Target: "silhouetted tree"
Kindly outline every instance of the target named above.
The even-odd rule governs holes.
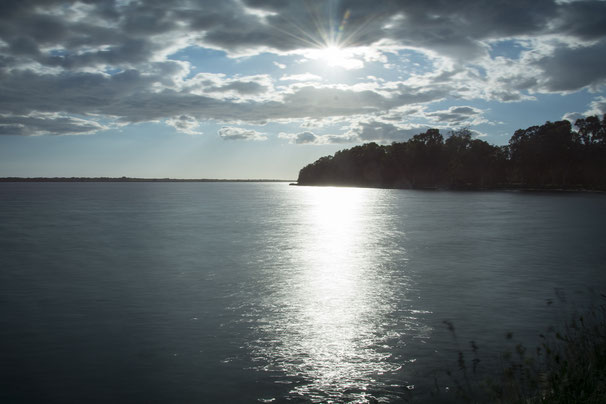
[[[430,129],[413,137],[406,142],[395,142],[387,146],[370,143],[339,151],[333,156],[323,157],[300,170],[298,182],[302,184],[332,184],[408,188],[444,187],[453,188],[536,187],[577,187],[606,188],[606,114],[601,121],[594,116],[577,120],[575,124],[579,131],[574,131],[569,121],[548,122],[540,126],[533,126],[515,131],[507,146],[495,146],[474,137],[468,128],[452,131],[446,141],[437,129]]]
[[[580,146],[581,152],[581,163],[579,169],[581,178],[592,184],[599,184],[601,187],[606,188],[606,113],[600,122],[597,116],[593,116],[578,120],[574,123],[578,130],[579,141],[583,144]]]

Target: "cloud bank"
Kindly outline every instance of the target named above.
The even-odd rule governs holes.
[[[425,111],[428,104],[445,99],[515,102],[534,99],[536,94],[602,91],[606,82],[606,1],[559,1],[553,0],[490,2],[475,0],[444,0],[367,2],[359,0],[288,2],[269,0],[190,1],[186,0],[144,1],[89,1],[27,0],[0,3],[0,135],[90,134],[127,123],[161,121],[183,133],[198,134],[199,122],[210,120],[230,124],[218,132],[223,139],[262,140],[267,135],[235,127],[240,124],[349,118],[356,128],[330,136],[304,132],[282,136],[298,144],[403,139],[409,135],[404,126],[386,123],[396,110],[408,107]],[[335,65],[356,71],[368,66],[382,66],[387,70],[411,62],[409,71],[377,80],[332,82],[315,71],[285,73],[287,65],[276,58],[270,65],[279,71],[274,74],[253,72],[247,75],[205,71],[205,65],[181,56],[203,50],[221,51],[234,61],[265,55],[324,66]],[[448,125],[487,123],[482,111],[463,102],[457,106],[425,113],[426,122]],[[424,59],[426,66],[416,66],[411,58]],[[348,17],[342,31],[336,30],[344,16]]]

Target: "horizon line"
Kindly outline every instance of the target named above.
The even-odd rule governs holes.
[[[0,182],[292,182],[297,180],[281,179],[262,179],[264,178],[251,179],[235,178],[237,179],[219,178],[174,178],[166,177],[160,178],[130,177],[123,176],[121,177],[0,177]]]

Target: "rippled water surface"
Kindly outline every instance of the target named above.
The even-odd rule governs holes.
[[[451,365],[455,368],[458,346],[442,322],[449,319],[455,325],[459,341],[475,340],[487,356],[501,351],[507,330],[532,345],[538,333],[554,321],[554,311],[544,303],[556,293],[570,301],[585,299],[576,292],[605,289],[606,196],[599,194],[564,194],[497,192],[435,192],[342,188],[290,187],[286,184],[232,183],[0,183],[0,401],[5,402],[372,402],[430,402],[434,373]]]

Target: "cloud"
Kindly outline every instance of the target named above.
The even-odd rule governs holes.
[[[562,117],[563,120],[567,120],[574,124],[578,118],[579,119],[583,118],[586,116],[584,114],[576,112],[569,112],[565,114]]]
[[[281,132],[277,137],[287,139],[291,142],[289,143],[298,144],[317,145],[357,143],[361,141],[357,135],[348,133],[344,134],[318,134],[308,131],[298,133],[287,133]]]
[[[304,74],[285,75],[280,78],[281,81],[301,81],[305,82],[316,81],[320,81],[323,79],[319,76],[311,73],[302,73]]]
[[[222,127],[218,132],[220,137],[225,140],[252,140],[257,141],[266,140],[267,138],[265,134],[249,129],[245,129],[237,127]]]
[[[469,125],[473,124],[475,125],[487,122],[486,120],[482,118],[483,112],[476,108],[468,106],[453,106],[446,110],[442,110],[426,113],[425,116],[437,123],[452,125],[460,125],[465,124]]]
[[[577,119],[585,118],[591,116],[596,116],[601,119],[606,113],[606,97],[602,96],[595,98],[590,104],[588,109],[584,113],[576,112],[569,112],[563,115],[562,119],[568,120],[572,123],[576,122]]]
[[[180,79],[179,84],[183,93],[188,94],[202,94],[220,99],[232,99],[236,97],[240,100],[256,100],[265,99],[263,95],[273,90],[273,81],[268,75],[238,76],[230,77],[224,74],[208,73],[200,73],[189,79]]]
[[[586,40],[592,40],[604,36],[604,2],[561,3],[554,0],[537,0],[530,4],[524,0],[514,0],[498,3],[475,0],[458,1],[436,0],[421,2],[371,2],[360,0],[345,0],[340,3],[316,0],[301,2],[248,1],[224,0],[219,5],[216,1],[168,0],[161,2],[97,2],[75,3],[69,6],[57,1],[32,1],[25,2],[5,2],[2,9],[3,21],[2,40],[13,45],[9,51],[15,54],[38,54],[39,62],[73,68],[102,64],[132,64],[165,53],[181,39],[183,47],[190,44],[223,50],[233,55],[251,55],[266,51],[286,53],[303,49],[320,49],[338,41],[348,52],[366,47],[371,49],[382,43],[417,49],[425,49],[460,60],[479,57],[485,54],[486,48],[482,40],[562,33]],[[333,26],[338,24],[348,9],[348,20],[337,38]],[[44,51],[39,53],[40,45],[51,50],[61,48],[61,54]],[[347,54],[339,59],[362,60],[359,56]]]
[[[89,134],[110,128],[92,120],[88,120],[55,114],[33,114],[25,116],[6,116],[0,115],[0,135],[19,135],[23,136],[38,135],[76,135]]]
[[[602,38],[606,35],[606,26],[604,23],[604,17],[606,14],[606,2],[600,1],[577,1],[573,2],[560,4],[559,9],[560,18],[557,22],[556,29],[559,32],[564,32],[585,40],[594,40]]]
[[[560,48],[556,49],[554,54],[543,58],[535,64],[542,69],[544,74],[543,85],[548,91],[559,92],[575,91],[589,86],[593,88],[606,84],[606,43],[606,39],[589,46],[583,46]]]
[[[353,86],[331,86],[309,85],[288,87],[280,94],[270,91],[260,95],[243,97],[236,99],[206,92],[206,86],[222,88],[240,82],[227,78],[194,77],[191,83],[180,79],[182,72],[176,69],[170,77],[161,72],[144,74],[134,69],[110,75],[100,73],[42,74],[27,70],[10,72],[0,76],[0,88],[6,89],[0,99],[0,112],[7,114],[25,115],[35,112],[87,115],[92,114],[108,117],[123,122],[139,122],[178,118],[185,115],[201,120],[214,120],[226,122],[258,122],[271,120],[340,117],[369,113],[377,113],[404,105],[435,100],[446,95],[447,86],[419,88],[400,84],[394,88],[357,89]]]
[[[295,143],[301,144],[310,143],[315,143],[317,139],[317,136],[311,132],[303,132],[297,134],[295,139]]]
[[[315,145],[338,144],[366,143],[371,142],[386,143],[406,141],[415,135],[426,131],[429,127],[420,125],[404,127],[374,120],[368,121],[361,121],[353,123],[343,134],[317,134],[310,131],[306,131],[297,133],[280,133],[278,137],[286,139],[295,144],[310,144]]]
[[[366,127],[358,126],[354,135],[363,140],[375,136],[381,141],[405,136],[405,128],[372,120],[403,106],[418,106],[451,97],[465,100],[478,99],[514,102],[533,99],[533,94],[548,92],[564,93],[587,89],[599,91],[606,82],[606,3],[602,1],[513,0],[505,2],[488,2],[481,0],[431,0],[415,2],[349,0],[331,1],[226,0],[219,2],[207,0],[123,1],[88,1],[31,0],[0,2],[0,110],[2,133],[25,134],[91,133],[106,128],[91,118],[120,122],[162,121],[185,133],[196,133],[197,121],[214,120],[231,124],[365,116]],[[359,69],[371,64],[392,66],[403,77],[357,85],[344,76],[337,85],[318,75],[293,69],[279,79],[261,74],[246,76],[212,73],[215,69],[200,62],[197,68],[204,72],[192,76],[193,61],[177,60],[180,51],[201,49],[222,51],[230,58],[247,63],[247,56],[279,54],[283,60],[294,55],[316,65]],[[483,123],[481,114],[451,108],[426,115],[435,121]],[[490,56],[491,46],[502,41],[525,44],[515,56]],[[427,62],[426,71],[414,71],[400,59],[404,51]],[[340,137],[316,136],[315,141],[340,141]],[[270,60],[270,66],[285,70],[288,65]],[[348,18],[341,31],[336,30],[348,9]]]
[[[606,112],[606,97],[602,96],[600,96],[593,100],[590,104],[590,109],[586,111],[585,112],[585,116],[589,116],[596,115],[599,117],[603,116]]]
[[[255,82],[249,81],[236,81],[217,87],[210,87],[205,90],[208,92],[217,92],[234,91],[240,94],[245,95],[249,95],[262,93],[266,91],[267,87]]]
[[[197,130],[199,123],[194,117],[186,115],[182,115],[177,117],[171,118],[166,120],[166,123],[170,126],[174,127],[176,129],[180,132],[192,135],[199,135],[204,134]]]
[[[313,133],[314,132],[306,131],[295,134],[291,134],[282,132],[278,135],[279,138],[290,139],[291,143],[300,144],[313,144],[317,142],[318,136]]]
[[[357,136],[360,141],[367,142],[373,141],[381,143],[390,143],[394,141],[399,142],[406,141],[416,134],[421,133],[429,127],[421,126],[402,127],[394,124],[372,120],[367,122],[362,121],[354,124],[348,132],[349,136]]]

